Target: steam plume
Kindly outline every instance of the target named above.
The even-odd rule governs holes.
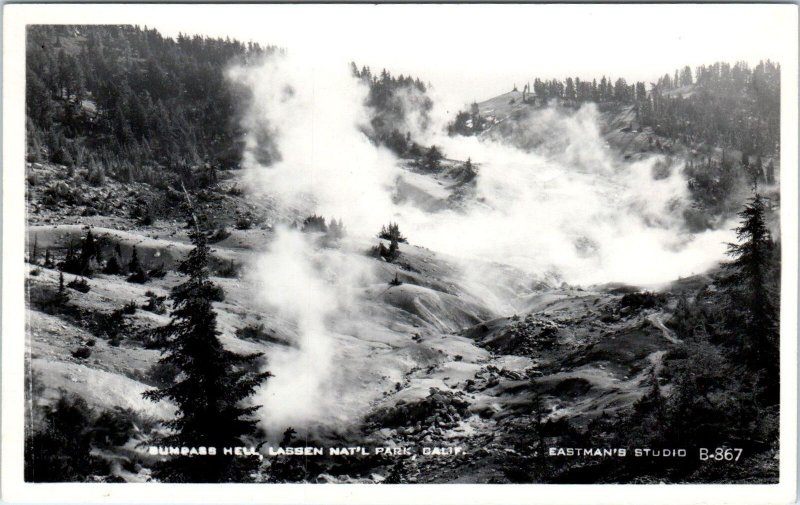
[[[480,265],[495,262],[510,265],[536,276],[548,275],[572,283],[585,284],[605,282],[657,283],[704,270],[722,257],[730,226],[694,235],[683,229],[682,212],[690,204],[681,165],[655,155],[633,161],[622,160],[607,146],[599,130],[599,112],[590,104],[571,114],[551,108],[535,111],[507,139],[447,137],[442,129],[457,107],[436,108],[427,123],[412,112],[403,127],[425,145],[438,144],[450,159],[471,159],[479,166],[475,197],[458,209],[429,212],[412,204],[393,201],[396,182],[403,172],[390,152],[371,143],[365,134],[370,113],[363,104],[369,90],[349,72],[347,65],[297,60],[275,56],[257,68],[233,68],[229,76],[250,89],[253,99],[244,123],[249,133],[244,160],[253,192],[273,195],[288,218],[316,214],[344,219],[352,241],[343,251],[318,251],[301,232],[280,228],[255,270],[262,301],[295,321],[300,336],[295,349],[272,354],[270,368],[275,374],[263,395],[269,425],[327,423],[331,412],[342,412],[335,395],[346,387],[335,363],[337,335],[331,331],[335,318],[369,318],[358,310],[360,288],[376,282],[370,261],[361,254],[378,229],[389,220],[397,221],[412,243],[461,259],[475,292],[498,293],[495,279]],[[419,100],[409,96],[408,110],[413,111]]]

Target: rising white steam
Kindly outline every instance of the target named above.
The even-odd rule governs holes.
[[[272,431],[281,431],[287,427],[302,428],[322,420],[332,425],[348,417],[357,415],[357,405],[353,405],[346,396],[347,368],[334,366],[337,356],[345,363],[347,358],[336,345],[328,325],[335,319],[349,317],[356,299],[355,287],[374,282],[370,263],[343,245],[344,250],[318,249],[314,243],[315,236],[284,228],[279,228],[267,252],[259,258],[252,273],[259,301],[279,315],[292,321],[297,325],[298,338],[293,347],[279,349],[269,355],[269,370],[275,375],[255,400],[264,407],[265,425]]]
[[[268,408],[264,409],[268,417],[288,427],[301,419],[313,419],[320,415],[319,408],[324,408],[324,381],[330,374],[332,342],[326,334],[324,317],[336,308],[336,299],[316,267],[310,246],[301,234],[280,229],[270,247],[270,251],[259,260],[256,273],[257,278],[262,284],[259,293],[267,304],[278,310],[279,314],[296,322],[299,336],[297,347],[274,353],[270,357],[270,369],[274,375],[265,393],[264,403]]]
[[[330,218],[342,218],[351,231],[365,233],[377,226],[384,217],[380,211],[391,206],[391,189],[396,171],[393,158],[387,150],[376,148],[362,131],[369,123],[368,111],[362,106],[369,90],[349,74],[347,66],[332,63],[306,62],[275,55],[256,68],[235,67],[230,72],[230,77],[249,88],[254,98],[243,123],[248,132],[243,167],[251,172],[252,189],[276,196],[285,210],[308,214],[309,209]]]
[[[494,294],[497,280],[477,265],[492,262],[512,265],[534,276],[548,275],[577,285],[614,281],[641,284],[662,282],[705,270],[723,256],[727,230],[693,234],[685,231],[681,215],[690,202],[681,166],[656,156],[629,162],[620,158],[606,144],[599,130],[599,112],[591,105],[569,114],[555,109],[537,110],[504,140],[445,136],[442,128],[461,106],[435,110],[426,126],[421,115],[410,113],[405,126],[423,145],[439,144],[449,159],[471,160],[478,165],[476,195],[458,210],[427,211],[409,203],[396,203],[393,199],[398,177],[404,177],[396,159],[385,149],[374,146],[363,133],[370,121],[364,102],[368,89],[350,74],[346,62],[326,63],[273,57],[257,68],[232,68],[230,78],[248,87],[254,97],[244,124],[249,132],[244,166],[250,173],[251,191],[275,197],[289,219],[315,214],[343,219],[351,238],[362,245],[360,250],[334,252],[316,248],[303,233],[286,228],[278,231],[255,271],[262,301],[295,322],[300,336],[295,348],[270,356],[270,369],[274,374],[261,398],[268,425],[301,427],[325,422],[332,412],[341,412],[336,360],[337,348],[331,329],[336,318],[368,318],[356,309],[359,289],[374,281],[369,261],[359,254],[383,223],[396,220],[411,242],[461,259],[469,284]],[[419,97],[409,97],[408,109],[413,111]]]
[[[345,65],[332,67],[275,56],[256,68],[235,67],[229,71],[230,78],[250,89],[253,98],[243,124],[248,131],[244,161],[252,193],[268,195],[277,200],[283,214],[289,219],[303,218],[313,213],[343,220],[351,238],[375,233],[386,216],[383,211],[391,207],[391,190],[397,170],[390,152],[374,147],[362,131],[370,123],[363,105],[368,89],[350,76]],[[341,417],[359,414],[346,408],[346,379],[334,365],[337,351],[330,327],[333,320],[347,317],[348,308],[357,299],[353,291],[358,286],[372,282],[371,264],[356,253],[344,253],[320,249],[307,234],[287,227],[280,229],[259,261],[254,273],[260,300],[296,324],[299,337],[294,347],[270,354],[269,370],[275,375],[257,400],[263,406],[264,424],[269,431],[290,426],[300,429],[319,424],[338,425]]]
[[[480,166],[477,182],[478,199],[465,214],[438,215],[439,228],[422,228],[416,239],[437,250],[512,264],[532,273],[553,272],[569,283],[588,284],[614,281],[641,284],[659,283],[706,270],[723,256],[725,241],[730,239],[729,227],[694,235],[685,230],[683,214],[690,202],[682,166],[658,155],[627,163],[605,143],[600,133],[598,112],[594,105],[585,105],[572,115],[553,108],[536,111],[526,120],[520,122],[510,139],[494,140],[490,138],[431,136],[428,141],[440,145],[450,158],[463,159],[469,157]],[[526,151],[516,146],[523,142],[536,147]]]

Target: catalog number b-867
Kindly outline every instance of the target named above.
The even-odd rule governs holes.
[[[700,448],[699,453],[699,459],[702,461],[714,460],[715,461],[739,461],[740,458],[743,452],[743,448],[717,448],[713,449],[704,448]]]

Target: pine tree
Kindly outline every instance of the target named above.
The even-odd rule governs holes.
[[[702,328],[703,320],[700,313],[695,304],[690,303],[685,294],[681,293],[678,299],[677,305],[669,324],[675,331],[679,338],[684,339],[693,337],[698,327]]]
[[[545,433],[546,417],[543,398],[539,391],[535,389],[532,401],[533,406],[532,413],[532,423],[530,435],[533,439],[531,444],[534,454],[533,453],[532,469],[534,473],[533,477],[537,480],[544,481],[550,476],[551,472],[546,454]]]
[[[400,253],[399,250],[399,245],[398,241],[395,237],[391,237],[390,244],[386,258],[390,261],[392,261],[398,257]]]
[[[438,147],[433,144],[428,150],[425,155],[424,160],[424,166],[429,170],[437,170],[440,168],[443,157],[442,153]]]
[[[767,184],[774,184],[775,182],[775,171],[774,164],[772,160],[770,160],[767,165],[766,170],[766,180]]]
[[[135,244],[132,249],[132,255],[128,265],[128,269],[131,274],[138,272],[142,268],[138,258],[138,253]]]
[[[109,275],[119,275],[122,270],[117,259],[117,255],[112,255],[107,261],[103,270],[103,273]]]
[[[218,287],[209,280],[209,249],[206,236],[196,224],[197,220],[192,216],[195,225],[190,234],[194,248],[179,266],[178,271],[189,277],[185,282],[173,288],[170,296],[173,306],[170,323],[153,330],[153,338],[162,351],[161,364],[172,366],[178,372],[172,383],[162,388],[145,392],[143,396],[154,401],[166,399],[177,405],[177,416],[164,424],[172,431],[162,442],[171,446],[204,446],[217,448],[217,456],[176,457],[160,464],[155,471],[155,476],[162,481],[187,482],[217,482],[244,481],[258,466],[258,459],[222,455],[223,447],[242,446],[259,433],[253,416],[259,406],[247,406],[245,402],[271,374],[254,371],[256,361],[262,354],[240,355],[224,349],[219,339],[215,312],[212,305]]]
[[[774,272],[770,261],[773,254],[774,243],[765,221],[765,207],[763,199],[757,192],[739,214],[741,225],[736,228],[738,243],[729,244],[727,253],[734,260],[724,266],[729,274],[724,284],[728,295],[735,308],[741,307],[744,311],[743,318],[744,339],[739,343],[740,350],[751,366],[768,370],[777,370],[778,348],[777,313],[773,298],[775,296],[772,279]]]
[[[573,80],[571,77],[567,77],[566,80],[565,96],[564,99],[574,101],[576,98],[576,88]]]
[[[128,265],[129,275],[126,280],[127,282],[143,284],[149,281],[149,277],[146,271],[139,261],[136,246],[133,246],[131,259]]]
[[[683,68],[680,78],[680,82],[681,86],[685,86],[690,85],[693,83],[692,73],[691,69],[688,65]]]
[[[474,165],[469,157],[463,166],[464,170],[464,182],[468,182],[475,178],[477,174],[475,170]]]
[[[58,306],[62,306],[66,304],[69,300],[69,294],[66,290],[64,279],[63,272],[59,272],[59,285],[57,293],[54,298],[54,304]]]
[[[279,447],[285,448],[290,446],[297,433],[292,427],[288,427],[284,432]]]
[[[68,246],[66,254],[64,260],[58,265],[61,271],[78,275],[82,275],[82,271],[79,257],[75,253],[74,246],[71,241]]]
[[[29,262],[35,264],[37,263],[38,251],[38,235],[35,235],[34,243],[33,245],[31,257],[30,256]]]
[[[81,275],[87,275],[91,274],[90,261],[98,255],[98,249],[91,230],[89,230],[86,237],[83,241],[81,247],[81,254],[79,259],[80,265]]]

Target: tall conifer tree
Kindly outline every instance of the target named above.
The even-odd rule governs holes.
[[[165,387],[145,392],[144,396],[152,401],[169,400],[177,406],[176,417],[164,423],[172,432],[161,441],[164,445],[194,447],[201,446],[217,448],[217,456],[175,456],[158,465],[153,474],[160,480],[176,482],[239,482],[248,480],[248,475],[257,469],[259,458],[223,455],[223,447],[246,446],[259,432],[253,415],[260,406],[247,405],[246,401],[271,374],[257,371],[256,361],[262,353],[241,355],[224,349],[219,339],[215,312],[211,302],[219,288],[209,279],[209,248],[206,235],[197,224],[197,220],[192,212],[193,227],[190,235],[194,248],[177,270],[188,277],[185,282],[173,288],[171,295],[172,304],[171,321],[166,325],[153,330],[154,339],[163,351],[160,363],[172,366],[178,371],[173,382]]]
[[[741,225],[735,229],[739,243],[728,244],[728,254],[734,260],[726,265],[729,275],[725,283],[726,289],[733,304],[733,310],[742,310],[743,328],[743,338],[740,343],[742,355],[748,357],[748,364],[764,371],[773,387],[776,386],[778,365],[778,337],[777,310],[773,300],[775,296],[776,270],[772,264],[774,243],[765,221],[765,205],[763,199],[757,192],[740,213]]]

